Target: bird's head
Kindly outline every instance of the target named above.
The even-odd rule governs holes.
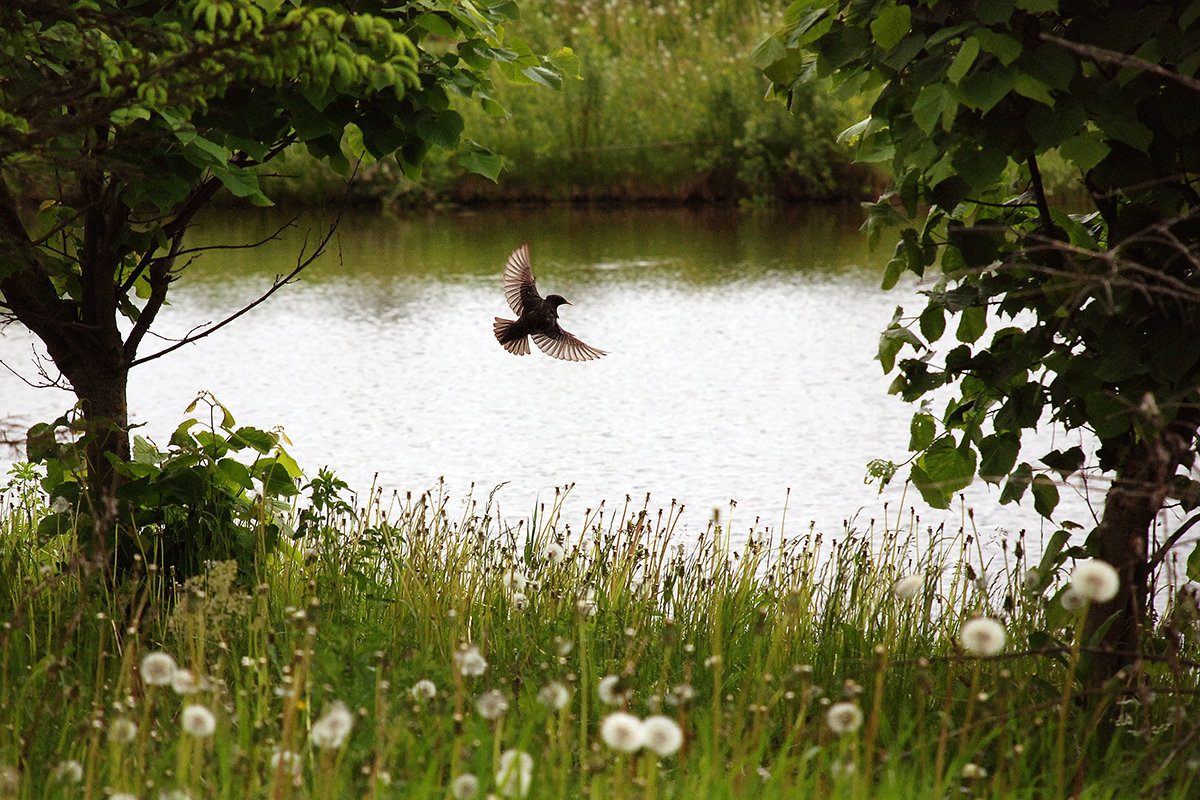
[[[546,302],[556,309],[563,304],[571,305],[571,303],[562,296],[557,294],[551,294],[546,298]]]

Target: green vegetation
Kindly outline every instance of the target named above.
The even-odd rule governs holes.
[[[1195,516],[1156,551],[1152,529],[1167,502],[1191,512],[1200,507],[1200,486],[1194,471],[1200,423],[1200,350],[1177,344],[1200,340],[1200,113],[1200,6],[1186,2],[1014,3],[846,1],[795,3],[782,29],[756,49],[755,60],[785,100],[811,80],[831,81],[841,94],[872,93],[870,115],[846,132],[863,160],[889,162],[896,185],[872,207],[868,227],[903,226],[895,254],[884,269],[883,286],[891,289],[906,271],[925,278],[927,303],[917,314],[898,309],[877,351],[885,371],[897,373],[890,391],[923,404],[913,418],[909,476],[929,504],[945,508],[976,476],[1003,487],[1000,502],[1014,502],[1029,492],[1038,512],[1051,519],[1058,501],[1058,482],[1075,475],[1110,482],[1100,522],[1086,539],[1089,552],[1116,567],[1122,578],[1119,594],[1090,610],[1087,629],[1121,654],[1138,653],[1149,601],[1147,579]],[[1022,436],[1049,420],[1098,442],[1092,459],[1079,446],[1022,459]],[[1040,165],[1050,157],[1071,165],[1079,207],[1064,207],[1047,193]],[[1095,671],[1101,682],[1134,658],[1115,654]],[[955,392],[940,414],[928,405],[947,386]],[[1200,579],[1199,546],[1190,558],[1189,577]]]
[[[1191,797],[1197,784],[1194,701],[1200,682],[1197,608],[1171,584],[1158,587],[1163,604],[1138,665],[1101,687],[1085,685],[1093,648],[1083,639],[1084,595],[1105,592],[1105,569],[1091,582],[1058,536],[1035,565],[1020,538],[986,556],[972,532],[933,530],[902,516],[830,537],[810,530],[774,534],[713,525],[696,543],[675,539],[676,510],[629,503],[569,521],[559,511],[566,490],[518,522],[496,519],[490,499],[352,494],[326,470],[306,484],[283,527],[273,492],[248,479],[286,456],[210,401],[166,455],[138,445],[147,476],[182,482],[182,451],[200,442],[222,457],[207,461],[195,452],[196,475],[225,463],[213,494],[260,513],[207,515],[214,529],[257,546],[228,552],[179,585],[152,565],[114,582],[79,554],[69,523],[76,510],[55,487],[56,461],[14,467],[0,503],[0,740],[0,796],[7,798],[437,798],[497,795],[539,798],[945,797]],[[180,495],[140,531],[150,548],[183,519],[205,515],[214,505]],[[245,455],[247,491],[230,492],[231,459]],[[230,450],[235,436],[254,444]]]
[[[405,181],[393,162],[384,161],[365,168],[353,189],[357,196],[388,202],[569,200],[573,201],[760,202],[866,197],[875,171],[852,165],[852,154],[836,143],[836,133],[861,116],[861,102],[835,103],[816,87],[796,98],[791,112],[762,100],[769,85],[748,61],[753,46],[780,21],[785,3],[748,0],[714,3],[697,0],[592,0],[582,3],[559,0],[530,0],[520,3],[521,20],[508,26],[541,53],[569,46],[574,60],[558,60],[579,76],[565,79],[560,92],[497,80],[484,105],[467,99],[456,103],[470,137],[504,158],[505,168],[497,183],[466,175],[446,153],[428,160],[420,182]],[[303,158],[291,162],[304,178],[293,185],[299,202],[316,196],[339,197],[345,185],[331,174],[311,169]],[[498,99],[509,115],[490,116],[491,99]]]

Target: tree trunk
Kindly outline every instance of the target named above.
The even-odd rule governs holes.
[[[1094,657],[1089,675],[1091,685],[1098,688],[1125,666],[1135,662],[1140,652],[1148,600],[1148,546],[1151,527],[1169,492],[1177,469],[1190,456],[1200,417],[1196,409],[1186,408],[1152,440],[1139,442],[1128,449],[1117,477],[1107,493],[1103,516],[1091,539],[1099,558],[1116,567],[1121,583],[1117,595],[1109,602],[1091,604],[1085,626],[1085,641],[1092,641],[1106,622],[1113,620],[1098,642],[1105,652]]]

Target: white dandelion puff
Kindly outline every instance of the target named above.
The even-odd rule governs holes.
[[[960,638],[962,646],[967,652],[984,657],[994,656],[1003,650],[1006,639],[1006,631],[1002,623],[994,619],[986,617],[978,617],[970,620],[961,627]]]
[[[436,685],[430,679],[420,679],[411,687],[410,692],[414,699],[421,702],[426,702],[436,698],[437,690]]]
[[[982,779],[988,777],[988,772],[984,767],[972,762],[968,762],[962,766],[961,774],[964,779]]]
[[[181,726],[185,732],[197,738],[204,738],[214,734],[216,722],[213,712],[205,706],[197,704],[185,706],[181,714]]]
[[[920,591],[924,583],[924,577],[919,574],[913,574],[901,578],[894,583],[893,592],[898,599],[903,600],[909,600],[915,597]]]
[[[467,772],[456,777],[451,784],[451,793],[455,800],[469,800],[475,796],[479,790],[479,779],[473,774]]]
[[[140,661],[140,671],[143,681],[150,685],[167,685],[171,683],[177,669],[176,662],[170,654],[160,651],[146,654]]]
[[[856,731],[861,725],[863,721],[863,713],[857,704],[850,702],[841,702],[831,705],[826,715],[826,723],[832,731],[840,735]]]
[[[663,715],[653,715],[643,720],[644,746],[663,757],[674,755],[682,746],[684,739],[682,730],[676,721]]]
[[[645,729],[642,721],[633,715],[625,712],[614,712],[606,717],[600,725],[600,734],[602,739],[608,747],[619,752],[630,753],[637,751],[645,744]]]
[[[629,699],[630,689],[621,687],[621,678],[616,675],[608,675],[600,680],[597,689],[601,701],[608,705],[619,706],[624,704]]]
[[[460,674],[464,676],[478,676],[483,675],[487,667],[488,663],[481,654],[477,646],[466,646],[455,652],[454,657],[457,668]]]
[[[565,685],[557,681],[552,681],[540,689],[537,696],[538,701],[552,710],[558,710],[566,706],[570,699],[570,691]]]
[[[486,719],[491,720],[500,718],[508,711],[509,703],[501,690],[490,690],[479,697],[476,704],[479,714]]]
[[[1086,601],[1098,603],[1108,602],[1116,596],[1120,586],[1120,578],[1115,568],[1107,562],[1097,559],[1090,559],[1077,564],[1070,578],[1070,586]]]
[[[1063,608],[1069,612],[1075,612],[1084,607],[1088,601],[1077,591],[1073,587],[1069,586],[1060,593],[1059,601]]]
[[[299,778],[302,773],[303,763],[302,757],[297,753],[287,750],[277,750],[272,753],[270,761],[272,771],[277,771],[288,774],[293,778]]]
[[[511,597],[510,602],[513,609],[517,611],[523,611],[527,609],[528,605],[528,598],[526,594],[519,592],[515,592]]]
[[[178,695],[189,695],[197,692],[202,688],[201,682],[190,670],[181,668],[176,670],[173,675],[170,682],[173,689]]]
[[[332,706],[312,727],[310,734],[310,739],[313,745],[319,748],[339,748],[343,746],[353,726],[353,716],[343,701],[336,701]]]
[[[120,744],[126,744],[131,742],[137,737],[138,727],[135,722],[125,717],[118,717],[112,721],[109,728],[108,735],[111,740]]]
[[[511,593],[523,593],[527,585],[527,579],[522,570],[509,570],[505,572],[502,578],[502,582],[505,589]]]
[[[500,795],[506,797],[525,797],[529,792],[532,784],[533,758],[529,753],[520,750],[510,749],[501,754],[495,776],[496,788]]]
[[[550,541],[545,548],[545,556],[548,563],[552,565],[560,564],[564,561],[566,553],[565,548],[559,543],[555,541]]]
[[[84,769],[82,763],[72,758],[61,762],[53,769],[53,776],[56,780],[67,783],[79,783],[83,780],[84,774]]]

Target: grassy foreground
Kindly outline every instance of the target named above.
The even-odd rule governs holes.
[[[3,495],[0,529],[0,798],[440,798],[496,795],[538,798],[1194,797],[1198,786],[1196,617],[1172,604],[1163,615],[1148,658],[1121,684],[1090,692],[1076,676],[1089,657],[1075,635],[1082,611],[1068,612],[1059,600],[1070,563],[1029,567],[1016,540],[984,571],[973,536],[925,529],[911,517],[829,537],[810,531],[731,538],[728,528],[712,527],[698,543],[673,537],[678,508],[655,511],[635,503],[563,520],[557,500],[514,524],[494,518],[490,501],[432,495],[325,502],[302,539],[258,560],[257,575],[241,581],[232,562],[213,564],[167,604],[159,575],[110,590],[56,540],[39,540],[33,530],[49,509],[28,481],[13,481]],[[980,615],[1002,621],[1007,636],[996,656],[978,657],[962,649],[962,624]],[[985,652],[1000,645],[993,629],[968,645]]]

